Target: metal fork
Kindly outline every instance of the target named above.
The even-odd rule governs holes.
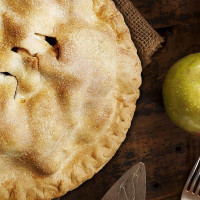
[[[190,173],[190,174],[185,185],[182,193],[181,200],[200,200],[200,156],[199,159],[198,159]]]

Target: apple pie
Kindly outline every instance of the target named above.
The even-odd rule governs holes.
[[[0,7],[0,148],[0,200],[49,200],[61,196],[77,187],[96,173],[111,159],[125,138],[132,119],[139,93],[139,87],[141,83],[141,64],[127,27],[122,16],[117,10],[112,0],[0,0]]]

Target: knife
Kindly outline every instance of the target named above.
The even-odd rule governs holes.
[[[145,166],[143,163],[139,163],[135,165],[124,174],[110,189],[101,200],[145,200],[146,192],[146,173]]]

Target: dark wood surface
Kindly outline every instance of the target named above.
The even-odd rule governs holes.
[[[166,114],[163,106],[162,97],[162,86],[165,75],[173,63],[182,57],[191,53],[200,52],[200,0],[132,0],[134,4],[157,31],[166,39],[162,49],[155,53],[151,64],[143,70],[142,76],[143,78],[143,83],[141,87],[141,95],[137,105],[137,109],[130,129],[124,142],[112,160],[97,174],[90,180],[81,185],[79,188],[69,193],[60,199],[63,200],[100,200],[106,192],[117,180],[121,175],[133,165],[140,161],[145,162],[147,173],[147,200],[176,200],[180,199],[180,195],[188,175],[194,163],[200,154],[200,137],[191,135],[176,127],[170,120]]]

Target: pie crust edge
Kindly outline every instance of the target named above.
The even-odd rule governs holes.
[[[76,166],[73,166],[73,164],[66,166],[63,172],[66,177],[71,177],[70,181],[60,182],[58,189],[59,193],[61,193],[56,196],[61,196],[67,192],[65,191],[70,191],[76,188],[81,184],[87,180],[91,178],[106,165],[115,154],[126,137],[127,132],[130,127],[131,123],[136,107],[136,102],[139,97],[139,88],[141,84],[141,71],[142,69],[140,60],[138,56],[134,56],[137,60],[135,67],[134,84],[130,85],[130,87],[134,88],[134,92],[128,102],[124,102],[119,95],[118,102],[118,116],[121,120],[118,122],[114,122],[112,130],[101,137],[101,143],[99,143],[98,147],[94,145],[91,149],[91,157],[83,157],[84,153],[80,154],[75,158]],[[137,55],[137,51],[133,42],[131,38],[130,30],[125,23],[123,15],[118,11],[113,1],[111,0],[105,0],[103,6],[105,10],[104,16],[100,16],[101,18],[105,18],[104,20],[110,23],[115,23],[112,25],[121,30],[118,34],[125,40],[122,42],[128,43],[132,46],[130,50],[134,52],[135,55]],[[98,0],[93,0],[93,2],[98,2]]]

